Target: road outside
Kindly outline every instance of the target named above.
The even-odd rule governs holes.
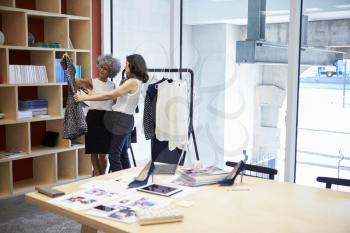
[[[343,79],[338,78],[322,78],[323,80],[312,78],[307,79],[302,79],[300,84],[299,95],[298,143],[297,152],[297,164],[296,183],[311,186],[323,187],[326,185],[316,182],[316,176],[325,176],[338,177],[338,164],[341,157],[339,151],[346,157],[340,162],[339,177],[350,179],[350,89],[350,84],[346,85],[345,98],[343,98]],[[350,188],[339,187],[340,190],[350,191]],[[333,189],[339,188],[334,185]],[[343,109],[343,99],[345,104]]]

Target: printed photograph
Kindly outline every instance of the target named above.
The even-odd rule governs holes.
[[[114,210],[115,210],[115,208],[108,206],[102,205],[100,205],[93,208],[103,212],[110,212]]]
[[[88,190],[85,192],[84,193],[91,195],[97,196],[100,197],[102,196],[111,197],[119,195],[120,194],[115,192],[111,192],[101,189],[96,188]]]
[[[119,204],[123,204],[125,206],[140,208],[149,208],[155,206],[157,203],[155,201],[145,197],[139,197],[137,198],[127,198],[123,199],[118,202]],[[117,204],[118,205],[113,205],[114,208],[119,205]]]
[[[123,206],[119,206],[117,209],[117,211],[109,215],[108,217],[118,220],[123,221],[129,221],[136,216],[135,211],[132,209],[128,207]]]
[[[97,201],[97,200],[92,199],[84,197],[85,196],[73,196],[67,199],[63,200],[63,202],[71,204],[82,204],[84,205],[91,204]]]

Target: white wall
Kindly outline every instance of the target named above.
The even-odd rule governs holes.
[[[211,24],[213,25],[184,26],[183,53],[183,61],[184,67],[189,67],[193,69],[195,74],[195,95],[194,118],[194,123],[200,159],[206,165],[210,165],[223,166],[225,146],[224,142],[225,134],[225,96],[227,76],[229,68],[228,59],[229,54],[228,49],[229,44],[227,35],[231,33],[231,25],[223,24]],[[192,161],[196,158],[192,149],[190,155]]]
[[[170,1],[158,0],[113,0],[113,55],[119,58],[124,66],[126,56],[135,53],[141,54],[145,58],[148,68],[157,68],[170,67],[170,56],[172,55],[171,40],[171,22],[170,9],[171,11]],[[143,163],[151,158],[150,140],[146,141],[143,132],[142,120],[143,112],[143,105],[144,99],[141,98],[139,106],[141,112],[135,115],[136,125],[138,132],[138,143],[132,144],[136,159],[139,164]],[[118,75],[118,84],[120,79],[121,75]]]
[[[134,53],[138,53],[143,55],[149,67],[163,67],[169,65],[170,43],[170,1],[158,0],[130,0],[126,1],[120,0],[115,0],[113,6],[113,31],[114,45],[113,54],[125,60],[125,56]]]

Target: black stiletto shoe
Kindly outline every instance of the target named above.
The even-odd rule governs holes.
[[[150,176],[153,172],[155,167],[153,162],[151,159],[151,161],[146,164],[146,165],[135,179],[135,180],[129,183],[128,186],[130,188],[134,188],[142,186],[147,184]]]
[[[226,186],[233,185],[237,176],[244,170],[244,164],[245,164],[242,160],[240,161],[239,161],[230,173],[223,179],[218,182],[218,184],[223,185],[221,186]]]

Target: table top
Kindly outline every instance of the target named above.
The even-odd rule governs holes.
[[[184,200],[193,202],[192,207],[182,208],[184,212],[184,220],[181,222],[141,226],[136,223],[130,224],[92,216],[56,205],[47,202],[50,198],[36,192],[26,193],[26,201],[32,204],[76,221],[83,224],[107,233],[122,232],[139,232],[184,233],[191,232],[212,233],[217,232],[278,233],[350,233],[350,193],[336,191],[303,186],[294,184],[250,177],[245,177],[242,184],[225,187],[214,185],[206,186],[191,194],[173,201]],[[131,172],[137,174],[140,168],[133,168],[60,186],[55,188],[68,193],[78,191],[80,185],[95,179],[109,179]]]

